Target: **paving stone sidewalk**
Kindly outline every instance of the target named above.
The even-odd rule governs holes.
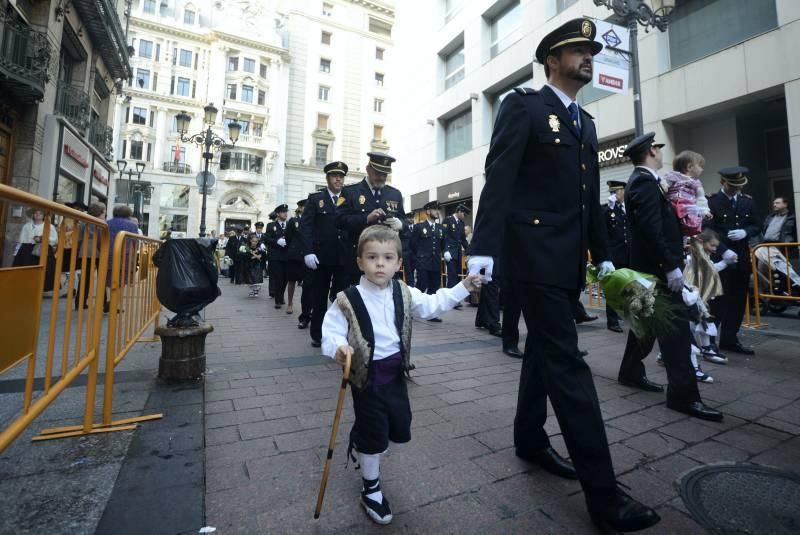
[[[353,417],[348,395],[321,520],[312,519],[340,378],[340,370],[310,345],[308,330],[297,330],[298,305],[294,315],[275,309],[269,298],[248,299],[246,286],[233,286],[224,280],[222,297],[206,310],[215,331],[207,340],[208,370],[205,387],[206,521],[222,534],[287,533],[488,533],[593,533],[578,483],[559,479],[514,457],[512,430],[521,361],[502,355],[499,339],[473,327],[475,307],[447,313],[442,324],[415,321],[413,355],[416,366],[409,389],[414,416],[411,444],[391,448],[382,465],[383,486],[396,514],[391,527],[375,527],[359,507],[360,475],[345,463],[345,442]],[[728,366],[704,365],[716,383],[700,387],[705,401],[726,414],[724,423],[700,422],[664,408],[664,395],[640,392],[617,384],[615,379],[626,336],[607,331],[602,319],[579,327],[580,346],[588,351],[618,477],[636,497],[656,508],[663,519],[653,533],[702,533],[685,508],[675,484],[679,474],[702,464],[721,462],[753,462],[795,471],[800,464],[800,345],[797,338],[750,331],[742,336],[758,350],[755,359],[732,355]],[[546,425],[555,447],[566,454],[557,420],[552,416]],[[652,356],[645,362],[651,379],[665,383],[665,374]]]

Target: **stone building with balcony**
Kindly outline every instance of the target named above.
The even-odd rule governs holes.
[[[283,165],[288,93],[288,53],[275,29],[277,15],[258,2],[241,2],[234,4],[216,4],[208,0],[133,0],[128,37],[133,75],[117,105],[118,136],[115,141],[115,153],[130,166],[136,162],[144,162],[145,168],[141,176],[121,174],[118,202],[142,200],[140,223],[144,232],[155,238],[170,230],[173,236],[196,236],[199,226],[202,197],[196,178],[204,169],[203,150],[197,144],[182,141],[177,128],[176,115],[184,111],[192,118],[188,134],[199,133],[205,129],[203,108],[211,102],[219,109],[213,129],[220,137],[227,138],[227,124],[234,120],[241,125],[241,133],[235,145],[224,145],[214,153],[208,169],[217,179],[207,196],[206,222],[208,231],[221,232],[236,225],[251,227],[257,220],[264,220],[275,205],[284,200],[273,194],[284,181]]]
[[[274,193],[292,206],[296,201],[325,186],[323,167],[327,162],[338,160],[346,162],[350,169],[347,184],[361,180],[369,151],[390,151],[389,128],[386,123],[388,106],[393,105],[387,97],[392,80],[394,5],[382,0],[294,0],[281,2],[281,27],[284,43],[291,55],[285,165],[285,185],[283,190]]]
[[[130,75],[130,65],[120,18],[122,14],[110,0],[73,0],[69,2],[54,0],[0,0],[0,182],[61,202],[76,201],[108,200],[113,143],[112,124],[114,92]],[[8,232],[24,221],[24,214],[13,208],[1,223]]]

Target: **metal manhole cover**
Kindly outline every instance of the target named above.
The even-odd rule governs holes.
[[[681,497],[695,520],[713,533],[736,534],[794,535],[800,533],[800,475],[751,464],[705,466],[691,471],[680,480]]]

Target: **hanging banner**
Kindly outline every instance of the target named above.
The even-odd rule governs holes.
[[[629,86],[630,56],[621,52],[629,52],[629,30],[624,27],[597,20],[595,22],[597,30],[595,40],[603,45],[604,49],[594,57],[593,82],[593,87],[607,91],[618,93],[627,93]],[[617,50],[608,50],[609,47]]]

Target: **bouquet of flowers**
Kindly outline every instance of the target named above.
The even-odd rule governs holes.
[[[239,248],[239,253],[247,253],[248,249],[248,246],[246,245],[241,245]]]
[[[587,265],[587,284],[599,283],[609,306],[622,316],[629,325],[633,333],[640,339],[656,336],[672,330],[672,321],[675,317],[675,310],[667,296],[660,293],[658,287],[656,278],[651,275],[625,268],[617,270],[600,278],[597,269],[592,265]]]

